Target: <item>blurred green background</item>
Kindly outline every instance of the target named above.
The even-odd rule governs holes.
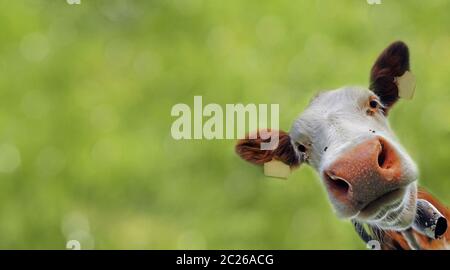
[[[410,45],[411,65],[418,81],[415,99],[397,103],[390,116],[391,125],[420,168],[422,185],[427,187],[444,202],[450,203],[450,185],[447,171],[450,161],[450,94],[450,1],[382,1],[382,5],[370,5],[365,1],[265,1],[169,0],[165,1],[81,0],[81,5],[69,5],[66,1],[26,0],[0,0],[0,249],[65,249],[67,240],[79,240],[84,249],[365,249],[350,224],[335,217],[321,185],[312,169],[305,166],[295,172],[288,181],[265,178],[260,168],[245,163],[234,155],[234,140],[173,140],[170,134],[172,105],[179,103],[193,105],[193,95],[203,95],[203,103],[249,103],[280,104],[280,127],[287,129],[317,91],[348,85],[368,85],[369,70],[378,53],[394,40],[402,39]]]

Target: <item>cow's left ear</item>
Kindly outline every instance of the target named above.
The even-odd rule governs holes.
[[[243,159],[251,163],[258,165],[262,165],[275,159],[276,160],[281,161],[292,168],[294,168],[300,165],[303,160],[297,155],[288,133],[283,131],[260,130],[254,133],[248,135],[243,139],[239,140],[235,148],[237,154]],[[263,150],[260,144],[270,142],[275,133],[279,140],[275,149],[269,150]]]
[[[397,41],[388,46],[379,56],[371,69],[370,80],[370,89],[376,94],[377,94],[388,110],[399,98],[399,89],[395,78],[401,77],[405,72],[410,70],[409,59],[409,52],[408,47],[403,41]]]

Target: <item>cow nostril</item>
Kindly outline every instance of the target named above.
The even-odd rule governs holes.
[[[388,165],[387,167],[386,162],[387,150],[383,142],[380,142],[381,148],[381,149],[378,155],[378,163],[379,167],[383,168],[388,169]]]
[[[344,180],[338,179],[334,179],[333,182],[336,187],[341,190],[345,192],[346,193],[349,189],[349,185]]]
[[[327,184],[328,187],[331,192],[338,197],[343,197],[347,195],[350,189],[350,186],[348,182],[344,180],[329,173],[325,173],[325,177]]]

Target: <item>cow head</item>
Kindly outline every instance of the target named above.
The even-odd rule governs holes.
[[[278,147],[274,150],[260,150],[261,139],[245,139],[238,142],[235,150],[242,158],[258,165],[276,158],[294,168],[304,163],[313,167],[318,173],[326,189],[329,198],[338,216],[370,224],[383,229],[402,230],[410,226],[415,217],[417,169],[411,158],[400,144],[389,126],[387,116],[390,109],[399,98],[398,88],[396,79],[409,70],[409,53],[406,44],[397,41],[383,51],[372,68],[370,78],[370,89],[351,87],[345,87],[330,91],[323,92],[314,97],[308,106],[294,122],[289,133],[280,131]]]

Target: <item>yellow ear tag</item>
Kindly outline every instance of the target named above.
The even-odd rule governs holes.
[[[266,176],[280,178],[287,179],[291,172],[290,166],[280,161],[276,160],[271,160],[270,162],[264,163],[264,173]]]
[[[413,97],[416,85],[416,81],[415,77],[411,72],[407,71],[401,76],[399,77],[394,78],[396,79],[395,81],[397,85],[399,94],[399,97],[406,99],[412,99]]]

